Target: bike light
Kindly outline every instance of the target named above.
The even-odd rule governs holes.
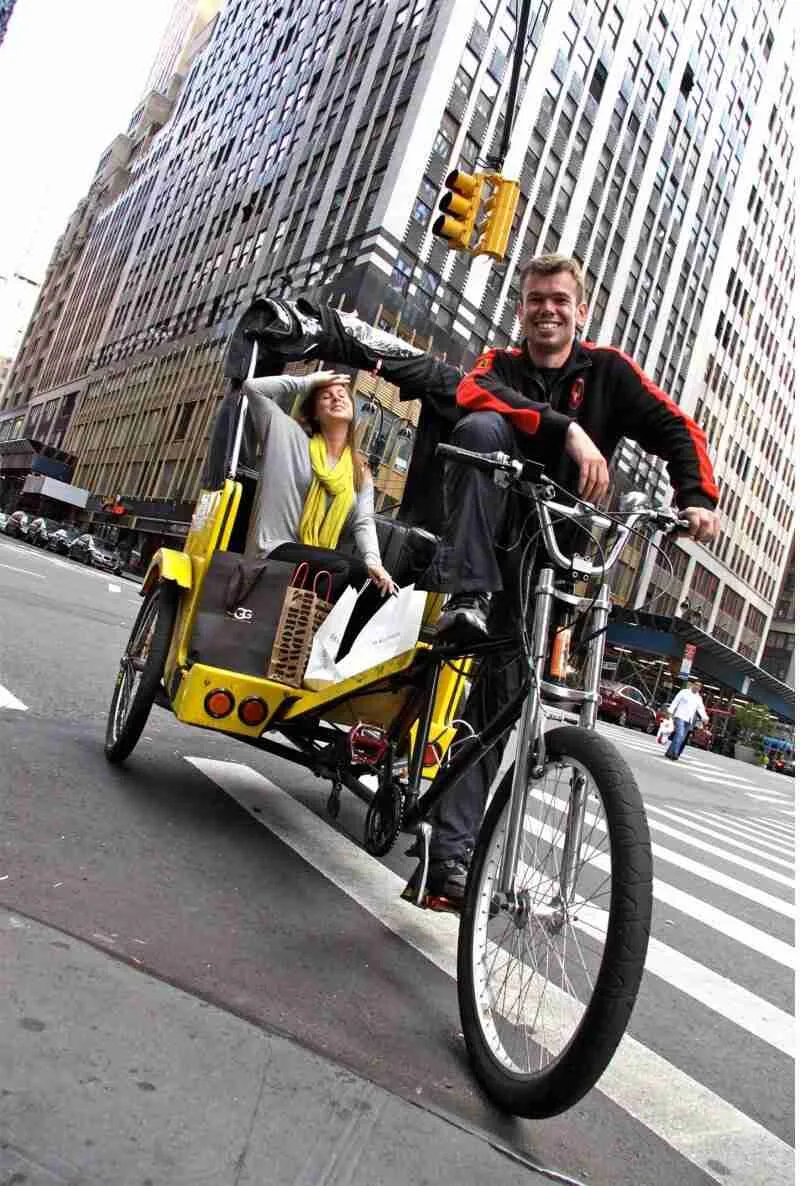
[[[225,717],[231,713],[235,705],[235,701],[231,692],[225,689],[215,689],[207,694],[204,701],[204,707],[207,714],[214,719],[220,719]]]
[[[257,726],[261,724],[265,721],[268,714],[268,708],[266,703],[259,697],[248,697],[241,702],[238,709],[238,715],[243,724],[250,726]]]
[[[429,742],[424,746],[423,763],[424,768],[435,766],[436,768],[441,764],[442,756],[442,752],[438,744],[434,742]]]

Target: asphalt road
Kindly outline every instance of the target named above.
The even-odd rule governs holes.
[[[478,1090],[466,1065],[452,973],[456,920],[422,913],[397,898],[412,865],[400,846],[381,863],[357,848],[365,809],[347,795],[336,826],[326,818],[327,783],[217,735],[180,726],[165,712],[154,710],[140,746],[122,769],[109,768],[101,754],[105,714],[116,666],[138,603],[137,586],[0,537],[0,904],[42,920],[270,1029],[286,1033],[409,1100],[456,1115],[563,1174],[593,1186],[788,1185],[793,1137],[793,783],[786,778],[688,748],[680,764],[667,763],[652,737],[604,725],[635,770],[648,807],[655,858],[655,918],[647,971],[628,1036],[599,1086],[568,1114],[542,1123],[511,1119],[496,1112]]]

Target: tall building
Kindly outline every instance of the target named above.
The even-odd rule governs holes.
[[[784,454],[794,377],[793,261],[781,250],[796,204],[789,137],[796,104],[788,65],[795,39],[796,11],[778,0],[598,0],[532,5],[515,123],[504,172],[520,178],[522,195],[506,262],[449,254],[431,231],[444,177],[453,166],[471,172],[499,150],[515,32],[516,0],[301,0],[290,7],[259,0],[230,0],[181,59],[185,73],[177,90],[164,63],[191,25],[188,4],[179,3],[151,79],[154,120],[137,113],[137,134],[115,189],[105,189],[62,263],[56,257],[5,398],[8,407],[75,398],[64,447],[79,458],[75,479],[99,496],[184,501],[195,494],[209,416],[220,393],[220,362],[235,316],[256,294],[307,295],[357,309],[360,315],[466,364],[488,343],[505,345],[515,338],[518,264],[536,252],[559,250],[584,259],[591,292],[589,337],[625,348],[687,411],[705,422],[724,481],[724,537],[714,552],[671,544],[672,572],[659,560],[639,589],[640,598],[664,593],[657,609],[689,612],[749,656],[760,654],[789,536],[784,506],[794,486]],[[410,427],[385,384],[363,376],[389,403],[381,437],[381,483],[390,493],[401,485]],[[616,484],[667,493],[663,468],[626,443],[617,457]],[[632,550],[621,573],[630,593],[641,558]],[[754,490],[756,516],[744,505],[743,490]]]
[[[787,684],[794,686],[794,662],[796,625],[795,620],[795,550],[793,544],[786,565],[763,653],[761,664],[765,669]]]
[[[0,45],[3,42],[8,25],[16,0],[0,0]]]

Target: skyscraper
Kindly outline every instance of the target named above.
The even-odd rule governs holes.
[[[235,316],[255,294],[302,294],[338,303],[465,364],[486,344],[511,342],[516,332],[517,265],[538,250],[574,252],[585,261],[591,293],[589,337],[624,347],[686,410],[706,422],[726,489],[724,541],[712,553],[672,544],[674,576],[657,563],[648,595],[670,586],[663,610],[688,602],[718,634],[756,656],[763,639],[782,550],[789,536],[783,502],[794,486],[782,452],[794,373],[791,362],[793,262],[780,248],[780,230],[794,219],[789,127],[795,102],[788,66],[797,18],[781,2],[724,0],[578,0],[569,8],[544,0],[532,6],[514,128],[504,172],[521,180],[522,197],[505,263],[450,254],[430,233],[443,178],[453,166],[469,172],[499,150],[515,28],[515,0],[320,0],[283,6],[259,0],[230,0],[199,40],[181,88],[136,118],[128,157],[66,267],[54,266],[10,383],[6,403],[39,403],[69,391],[77,399],[65,446],[80,458],[76,479],[98,493],[186,500],[195,492],[206,425],[220,390],[220,359]],[[617,460],[617,482],[666,494],[664,468],[625,444]],[[381,444],[387,469],[402,478],[401,416],[392,404]],[[763,474],[759,543],[741,495],[752,486],[741,451]],[[187,6],[178,4],[174,27],[183,27]],[[756,252],[761,273],[744,282]],[[782,269],[767,290],[774,256]],[[151,77],[168,90],[162,65]]]

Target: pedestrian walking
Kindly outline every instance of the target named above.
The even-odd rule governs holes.
[[[696,679],[691,681],[688,687],[681,690],[675,697],[669,707],[669,713],[675,724],[670,744],[665,756],[676,762],[683,751],[698,716],[704,723],[708,723],[708,717],[702,697],[702,682]]]

